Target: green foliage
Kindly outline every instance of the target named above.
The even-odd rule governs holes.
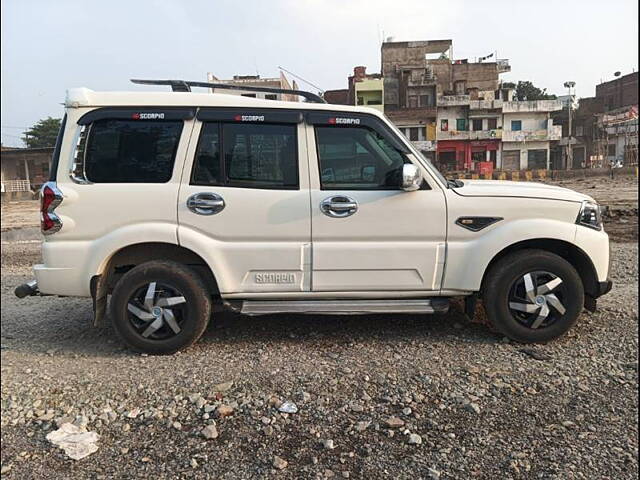
[[[557,99],[556,95],[546,93],[546,88],[542,89],[534,86],[532,82],[528,81],[518,81],[516,88],[516,96],[519,101],[530,100],[548,100]]]
[[[34,148],[51,147],[55,146],[56,140],[61,123],[61,119],[49,117],[39,121],[26,131],[22,139],[28,148]]]

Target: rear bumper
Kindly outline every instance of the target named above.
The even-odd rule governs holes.
[[[48,267],[43,264],[38,264],[33,266],[33,270],[37,283],[39,291],[43,294],[66,296],[75,296],[90,297],[89,282],[79,269],[75,268],[60,268]]]

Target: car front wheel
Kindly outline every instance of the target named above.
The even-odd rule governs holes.
[[[508,254],[497,262],[488,273],[483,288],[483,301],[488,318],[494,328],[513,340],[524,343],[546,342],[562,336],[575,324],[582,310],[584,302],[584,292],[581,278],[573,266],[561,257],[547,251],[528,249]]]

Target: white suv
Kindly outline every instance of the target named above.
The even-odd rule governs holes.
[[[518,342],[545,342],[564,334],[576,321],[583,307],[594,311],[596,298],[610,290],[608,235],[603,231],[599,207],[591,198],[567,189],[536,183],[446,180],[376,109],[328,104],[311,93],[295,91],[308,101],[284,102],[213,93],[190,93],[190,86],[234,87],[196,82],[148,81],[173,86],[174,92],[99,92],[74,88],[67,93],[65,116],[54,155],[51,179],[41,190],[43,264],[33,266],[36,280],[16,288],[16,295],[92,296],[97,325],[103,321],[110,294],[110,318],[116,330],[132,348],[151,353],[171,353],[190,345],[202,335],[216,306],[252,315],[285,312],[322,314],[355,313],[446,313],[451,298],[463,296],[466,313],[472,317],[477,297],[482,299],[492,327]]]

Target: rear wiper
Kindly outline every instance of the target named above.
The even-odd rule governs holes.
[[[458,179],[447,179],[447,184],[449,188],[459,188],[464,186],[464,182]]]

